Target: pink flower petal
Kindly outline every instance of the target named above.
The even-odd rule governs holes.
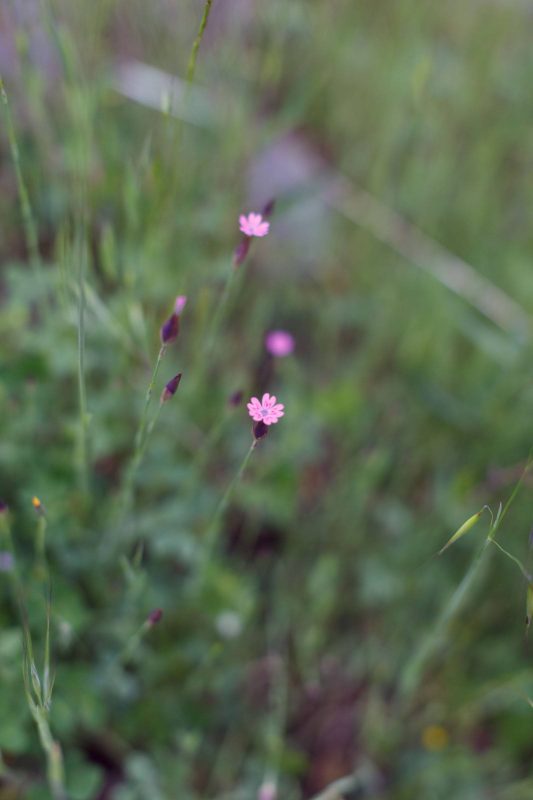
[[[286,331],[282,330],[273,330],[268,332],[265,338],[265,345],[268,352],[275,357],[285,357],[291,354],[294,349],[294,337]]]
[[[185,306],[187,301],[187,296],[181,295],[176,297],[174,311],[175,314],[179,316],[183,310]]]

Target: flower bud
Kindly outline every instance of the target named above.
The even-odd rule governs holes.
[[[237,390],[230,395],[228,402],[231,407],[236,407],[240,405],[242,401],[243,397],[243,390]]]
[[[251,238],[245,235],[237,246],[234,252],[234,257],[233,262],[235,267],[237,267],[243,263],[248,253],[250,246],[251,242]]]
[[[170,317],[162,324],[160,331],[161,344],[166,345],[171,343],[177,339],[179,332],[179,319],[187,301],[187,296],[181,295],[176,297],[174,306],[174,310]]]
[[[148,616],[147,620],[148,624],[152,626],[158,623],[162,618],[163,614],[163,610],[159,608],[155,608],[157,609],[152,610]]]
[[[160,336],[162,344],[166,345],[171,343],[177,339],[179,331],[179,316],[173,312],[172,314],[161,327],[160,332]]]
[[[0,514],[2,514],[7,513],[8,509],[8,507],[6,503],[0,500]]]
[[[271,216],[273,212],[275,207],[276,201],[274,198],[271,198],[266,204],[263,209],[261,213],[264,218],[267,218]]]
[[[177,390],[180,383],[182,377],[182,373],[179,373],[171,379],[165,386],[161,395],[160,402],[162,404],[166,402],[173,397]]]

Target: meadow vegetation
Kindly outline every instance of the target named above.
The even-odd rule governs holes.
[[[91,0],[3,1],[0,13],[0,339],[0,800],[308,800],[312,797],[387,800],[529,800],[533,795],[533,671],[525,624],[530,567],[533,315],[531,211],[531,3],[514,0],[426,3],[409,0],[213,0]],[[247,402],[273,394],[286,408],[255,448]],[[271,226],[234,265],[241,214],[265,211]],[[178,336],[167,342],[148,397],[164,324],[182,295]],[[277,329],[292,334],[295,350],[282,358],[266,352],[265,337]],[[485,506],[483,513],[438,557],[451,534]],[[159,404],[166,383],[181,373],[181,383]]]

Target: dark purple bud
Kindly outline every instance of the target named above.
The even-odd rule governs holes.
[[[253,426],[253,434],[256,441],[261,439],[268,434],[269,430],[268,426],[262,421],[257,421]]]
[[[248,253],[250,247],[251,241],[251,237],[245,236],[243,238],[236,248],[234,254],[234,266],[236,267],[243,263]]]
[[[160,400],[161,404],[166,402],[173,397],[177,390],[180,383],[182,377],[182,373],[180,373],[175,376],[167,383],[162,392]]]
[[[5,513],[8,511],[8,507],[6,503],[0,500],[0,514]]]
[[[159,608],[152,610],[148,616],[147,621],[150,625],[154,625],[158,623],[161,619],[163,615],[163,610]]]
[[[228,402],[231,407],[237,407],[241,404],[243,397],[243,390],[238,390],[230,395]]]
[[[179,316],[174,312],[161,327],[160,334],[162,344],[166,345],[176,340],[179,332]]]
[[[269,218],[272,214],[274,210],[276,202],[277,201],[273,198],[266,203],[261,213],[264,218]]]

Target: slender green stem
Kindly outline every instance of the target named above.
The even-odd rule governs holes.
[[[440,615],[434,624],[432,630],[422,641],[421,645],[417,647],[405,666],[400,681],[400,695],[404,697],[409,696],[417,686],[425,668],[435,653],[445,641],[449,625],[466,601],[474,586],[484,560],[483,557],[489,541],[485,541],[473,560],[463,578],[451,596]]]
[[[336,780],[318,794],[313,796],[312,800],[342,800],[350,792],[352,792],[362,787],[361,779],[355,775],[350,776],[346,776]]]
[[[223,290],[214,312],[206,341],[204,353],[204,358],[208,358],[212,353],[217,340],[231,293],[236,280],[236,276],[238,271],[232,263],[229,273],[226,278]]]
[[[512,561],[517,565],[521,573],[528,583],[530,583],[533,581],[533,577],[529,574],[519,559],[514,556],[503,547],[495,538],[491,538],[490,541],[493,544],[504,554]]]
[[[404,667],[400,681],[400,696],[406,698],[414,691],[428,663],[445,641],[448,630],[450,624],[469,596],[475,585],[481,566],[485,564],[484,554],[491,543],[495,544],[518,565],[525,577],[529,580],[527,573],[518,560],[497,543],[494,538],[500,527],[512,503],[523,484],[524,478],[533,465],[532,458],[528,458],[526,465],[509,498],[492,523],[489,530],[485,541],[471,563],[469,568],[460,583],[451,596],[429,634],[423,639],[421,644],[413,653]]]
[[[257,440],[254,439],[241,464],[240,468],[227,488],[217,507],[213,522],[215,527],[217,526],[223,514],[227,507],[230,498],[235,488],[242,478],[252,453],[257,444]]]
[[[191,84],[194,79],[198,52],[207,24],[213,1],[214,0],[206,0],[202,17],[197,35],[193,45],[188,64],[186,76],[187,83]]]
[[[36,570],[38,577],[47,588],[49,585],[49,573],[46,555],[46,533],[47,523],[46,518],[43,513],[36,512],[38,513],[35,546]]]
[[[50,729],[46,712],[40,707],[34,704],[32,705],[32,713],[37,726],[39,736],[47,761],[47,775],[50,788],[54,800],[67,800],[67,796],[65,788],[65,781],[63,759],[61,748],[58,742],[54,740]]]
[[[160,348],[152,374],[147,390],[145,398],[145,402],[138,430],[136,436],[136,451],[141,448],[144,442],[148,425],[148,413],[157,377],[161,363],[166,351],[166,345],[162,344]]]
[[[79,464],[80,484],[83,494],[87,495],[89,486],[88,449],[88,422],[87,399],[85,365],[85,324],[86,296],[85,292],[86,250],[81,230],[78,239],[78,365],[79,420],[80,424],[79,435]]]
[[[10,525],[6,514],[1,514],[0,519],[0,532],[4,536],[6,545],[14,560],[14,567],[10,574],[14,601],[20,612],[24,651],[23,668],[24,685],[28,706],[36,724],[40,740],[47,762],[47,776],[53,800],[67,800],[62,752],[59,743],[53,739],[48,720],[48,711],[51,699],[52,687],[50,680],[50,607],[48,599],[45,639],[44,670],[42,683],[39,678],[34,659],[31,633],[27,616],[22,583],[15,554]],[[38,536],[42,543],[37,543],[38,551],[44,556],[44,540],[45,524],[39,524]]]
[[[146,449],[146,445],[161,411],[161,403],[153,420],[149,422],[148,415],[155,384],[161,363],[166,351],[166,345],[162,344],[159,351],[145,397],[145,401],[135,438],[134,452],[126,474],[119,503],[119,524],[123,521],[132,500],[134,481]]]
[[[228,505],[230,499],[236,487],[242,478],[246,469],[250,458],[257,444],[257,440],[254,439],[241,464],[237,472],[227,488],[218,504],[206,535],[201,563],[200,576],[201,581],[204,579],[206,570],[209,565],[216,539],[222,517]]]
[[[38,243],[38,233],[30,202],[29,195],[23,175],[20,160],[20,153],[8,99],[2,79],[0,77],[0,97],[4,109],[9,145],[15,172],[27,248],[33,270],[37,274],[42,267]]]

